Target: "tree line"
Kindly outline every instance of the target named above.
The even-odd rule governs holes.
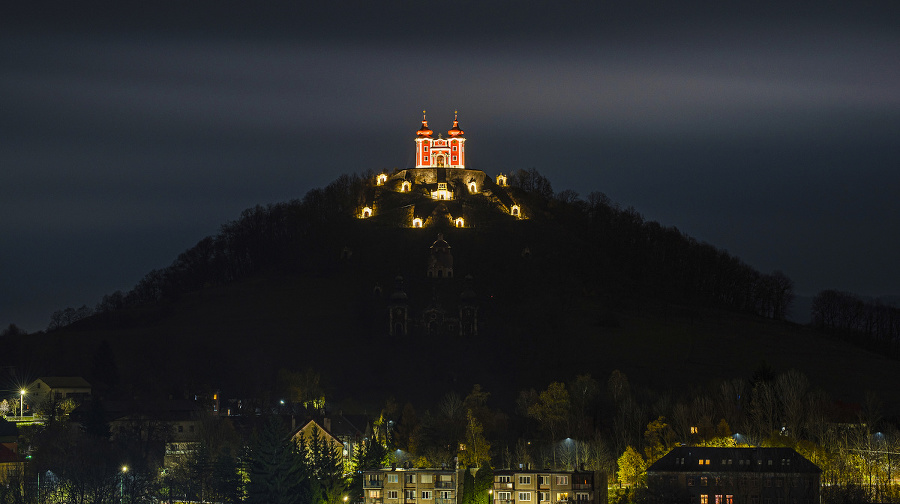
[[[823,290],[814,297],[811,310],[813,326],[822,331],[835,335],[862,346],[893,356],[900,354],[900,308],[884,304],[878,300],[868,301],[849,293],[836,290]]]
[[[582,200],[572,189],[554,193],[550,181],[534,169],[514,171],[508,179],[512,190],[541,231],[563,237],[572,256],[564,259],[576,268],[586,291],[602,290],[610,297],[647,297],[719,307],[781,320],[787,317],[794,297],[793,282],[783,272],[762,273],[725,251],[685,235],[674,227],[665,227],[653,221],[647,221],[633,208],[621,208],[604,194],[595,191]],[[312,272],[332,257],[331,248],[343,246],[335,241],[348,230],[371,185],[372,173],[342,175],[323,189],[312,189],[302,199],[245,209],[239,218],[222,226],[218,234],[204,238],[177,257],[169,267],[150,271],[128,292],[118,291],[104,296],[95,308],[65,309],[54,313],[48,329],[54,330],[95,314],[107,317],[122,309],[177,300],[179,295],[215,285],[223,285],[273,267],[301,268],[308,263]]]

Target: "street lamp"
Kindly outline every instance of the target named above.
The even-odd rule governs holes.
[[[123,465],[121,469],[120,480],[120,504],[124,503],[124,482],[125,476],[128,471],[128,465]]]
[[[488,490],[489,496],[489,504],[492,504],[493,500],[492,493],[493,495],[493,490],[491,489]]]
[[[25,393],[26,395],[26,390],[21,388],[20,393],[20,414],[19,416],[21,421],[22,416],[23,417],[24,397]]]

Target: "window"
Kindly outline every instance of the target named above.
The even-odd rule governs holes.
[[[387,482],[390,483],[397,483],[398,481],[398,475],[396,474],[388,474],[387,477]]]
[[[698,427],[694,426],[691,426],[690,429],[690,433],[693,434],[697,434],[698,432]]]
[[[518,501],[531,501],[531,492],[519,492],[518,495]]]
[[[498,476],[498,480],[496,480],[500,483],[507,483],[511,482],[511,477],[509,476]]]
[[[550,485],[550,476],[545,475],[541,475],[540,477],[539,475],[539,484],[543,486],[544,485]]]
[[[590,497],[588,493],[577,493],[576,496],[576,500],[579,501],[586,501],[590,500]]]
[[[530,485],[531,483],[531,476],[519,476],[519,484],[522,485]]]
[[[433,482],[433,475],[429,474],[422,474],[420,478],[420,482],[423,483],[429,483],[429,484]]]
[[[416,499],[416,495],[415,490],[406,490],[405,492],[405,496],[406,500],[414,500]]]
[[[424,157],[424,161],[428,161],[429,159],[427,155]]]
[[[726,495],[725,498],[725,504],[734,504],[733,499],[733,495]]]
[[[432,498],[432,491],[430,490],[423,490],[421,493],[421,497],[422,499],[431,500]]]
[[[447,482],[452,482],[452,476],[450,475],[440,475],[440,481]]]
[[[556,484],[559,485],[567,485],[568,483],[568,476],[557,476],[556,479]]]
[[[440,498],[443,499],[450,499],[451,497],[451,491],[443,490],[445,491],[440,491]]]
[[[511,500],[511,492],[497,492],[498,500],[504,501],[502,500]]]
[[[452,160],[455,161],[457,161],[457,157],[455,154],[453,157],[452,155]]]
[[[700,486],[707,486],[708,484],[708,478],[704,476],[700,478],[701,480],[700,484],[702,485]]]
[[[546,502],[550,501],[550,493],[548,492],[539,492],[539,500],[543,502]],[[548,479],[549,481],[549,476]]]
[[[390,499],[398,499],[398,491],[394,490],[389,490],[391,491],[387,491],[387,498]]]
[[[775,486],[778,487],[782,487],[783,485],[783,479],[781,478],[776,478],[775,481]]]
[[[687,479],[687,485],[690,486],[694,486],[695,482],[695,479],[692,477],[688,476]]]
[[[423,147],[424,152],[427,152],[428,151],[428,147],[427,145]]]
[[[452,149],[454,152],[457,151],[457,147],[455,144],[452,148]]]
[[[700,495],[700,504],[709,504],[708,499],[708,495],[703,494],[705,495]]]
[[[405,482],[408,483],[415,483],[416,480],[415,475],[416,474],[409,474],[405,475]]]
[[[722,495],[715,495],[715,504],[723,504],[722,501]]]
[[[381,498],[381,490],[369,490],[368,495],[369,499],[370,498],[376,499]]]
[[[557,494],[557,501],[563,501],[568,500],[568,492],[561,492]]]

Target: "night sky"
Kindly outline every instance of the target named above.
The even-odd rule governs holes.
[[[14,323],[29,331],[46,328],[53,310],[96,304],[104,294],[131,288],[148,270],[167,266],[181,253],[250,206],[294,199],[344,173],[410,167],[423,108],[435,133],[449,130],[455,109],[466,135],[468,167],[494,174],[533,167],[551,179],[555,190],[600,191],[625,207],[731,252],[766,274],[779,268],[795,281],[797,294],[810,295],[829,287],[874,296],[900,293],[900,2],[660,2],[534,2],[340,2],[338,7],[310,7],[298,2],[119,2],[25,2],[0,12],[0,324]]]

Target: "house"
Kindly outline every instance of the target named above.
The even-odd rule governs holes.
[[[605,479],[601,478],[599,473],[583,471],[562,471],[520,469],[516,470],[499,470],[494,472],[494,482],[491,491],[491,504],[520,504],[565,503],[596,504],[606,501],[606,490]]]
[[[317,431],[321,443],[328,443],[336,453],[340,454],[345,472],[350,470],[350,465],[357,450],[365,439],[372,435],[368,420],[362,415],[346,415],[340,414],[329,416],[317,416],[309,420],[298,429],[293,424],[294,430],[292,438],[295,442],[299,442],[300,435],[304,437],[308,446],[313,434],[313,430]]]
[[[18,449],[18,437],[19,431],[15,424],[0,417],[0,484],[7,484],[11,478],[15,478],[22,474],[24,467],[24,460],[20,455]]]
[[[682,446],[674,449],[651,465],[647,471],[647,483],[650,501],[662,503],[682,502],[696,504],[815,504],[819,502],[820,479],[821,469],[791,448],[739,448],[693,447]]]
[[[368,470],[363,472],[364,504],[457,504],[459,474],[454,469],[444,468],[437,469],[407,468],[398,468],[394,467],[375,470]]]
[[[203,410],[199,404],[194,401],[185,399],[152,400],[144,399],[116,401],[108,400],[87,402],[72,412],[72,418],[83,425],[100,420],[109,425],[109,431],[112,439],[138,441],[157,450],[167,464],[173,458],[189,452],[199,441]]]
[[[79,404],[90,398],[91,394],[91,386],[83,377],[41,377],[30,383],[26,388],[26,400],[32,404],[39,407],[49,400],[52,400],[57,403],[67,399],[72,399]]]

